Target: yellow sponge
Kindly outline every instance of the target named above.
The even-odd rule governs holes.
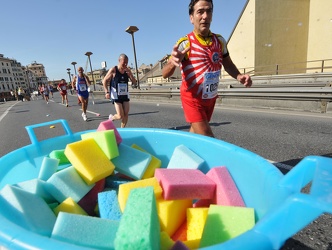
[[[124,183],[119,185],[118,196],[119,205],[122,212],[124,212],[124,210],[130,191],[135,188],[152,186],[154,190],[155,198],[157,199],[161,198],[162,194],[162,189],[158,181],[155,177],[150,178],[126,183]]]
[[[192,200],[165,200],[162,198],[158,199],[157,200],[157,205],[158,215],[160,223],[161,231],[165,231],[168,235],[172,236],[183,223],[186,219],[186,214],[187,208],[193,207],[192,206]]]
[[[161,160],[154,156],[150,154],[152,158],[144,174],[143,173],[142,179],[146,179],[149,178],[154,177],[154,173],[156,168],[160,168],[161,166]],[[135,144],[133,144],[132,147],[133,148],[140,150],[140,151],[148,153],[147,151]]]
[[[160,250],[168,250],[172,248],[174,244],[174,242],[166,232],[162,231],[160,234]]]
[[[187,240],[192,240],[201,239],[204,227],[208,213],[208,208],[188,208],[187,211]]]
[[[68,197],[67,199],[63,201],[63,202],[53,209],[54,212],[57,216],[59,212],[65,212],[74,214],[87,215],[88,215],[72,198]]]
[[[118,156],[119,156],[119,152],[117,143],[116,138],[114,132],[114,130],[106,130],[102,131],[99,131],[86,133],[81,135],[82,140],[90,138],[96,139],[95,140],[99,146],[103,151],[108,158],[110,160]]]
[[[98,145],[94,139],[90,138],[87,139],[68,144],[65,149],[65,154],[73,166],[83,179],[88,185],[92,184],[112,174],[115,168],[115,167]]]
[[[191,240],[183,241],[184,244],[190,249],[198,249],[200,244],[200,239],[195,239],[197,240]]]

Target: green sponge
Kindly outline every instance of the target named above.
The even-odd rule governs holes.
[[[49,155],[50,158],[54,159],[58,159],[59,161],[59,165],[66,164],[70,163],[70,162],[64,153],[65,149],[61,149],[59,150],[53,150]]]
[[[157,212],[156,202],[153,187],[149,187],[133,189],[130,193],[124,212],[121,219],[114,243],[116,249],[127,250],[125,249],[146,250],[151,250],[160,249],[160,227]]]
[[[200,248],[222,243],[230,239],[234,238],[247,231],[254,227],[255,223],[254,208],[239,207],[225,206],[214,205],[210,205],[205,225],[200,243]]]

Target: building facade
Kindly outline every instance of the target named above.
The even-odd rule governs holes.
[[[48,82],[48,78],[46,75],[45,69],[43,65],[44,64],[36,63],[38,62],[34,62],[26,66],[28,73],[30,89],[31,88],[36,90],[40,85],[45,84],[45,86]]]
[[[24,89],[28,93],[38,89],[38,85],[47,84],[47,78],[44,66],[41,64],[35,62],[30,64],[31,65],[24,66],[19,62],[15,59],[7,58],[2,54],[0,54],[0,100],[3,102],[4,98],[7,100],[13,99],[11,92],[16,90],[20,87]]]
[[[289,74],[323,72],[327,69],[330,73],[332,69],[332,5],[332,0],[248,0],[246,5],[228,41],[228,46],[233,62],[242,70],[257,75]]]
[[[17,90],[18,87],[22,87],[23,89],[27,89],[28,85],[26,79],[24,68],[21,64],[14,59],[7,58],[2,54],[0,54],[0,100],[3,101],[4,99],[8,100],[13,99],[11,92]]]

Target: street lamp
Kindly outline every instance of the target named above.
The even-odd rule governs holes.
[[[74,71],[76,76],[77,74],[75,65],[78,63],[75,62],[70,63],[74,66]]]
[[[90,67],[92,77],[94,88],[94,92],[96,89],[95,88],[95,84],[94,77],[92,69],[91,61],[90,56],[94,53],[90,52],[86,52],[85,55],[88,56]]]
[[[70,70],[72,69],[68,68],[67,69],[68,72],[67,72],[69,76],[69,81],[71,84],[71,79]]]
[[[137,62],[136,55],[135,44],[134,37],[134,33],[139,30],[136,26],[129,26],[125,31],[130,34],[131,34],[132,38],[132,41],[134,53],[135,64],[136,70],[137,86],[139,90],[140,88],[138,72]]]

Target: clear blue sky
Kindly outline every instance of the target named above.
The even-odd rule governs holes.
[[[144,0],[140,1],[132,0],[122,0],[118,1],[110,0],[10,0],[1,2],[0,53],[9,58],[13,58],[25,65],[35,61],[44,65],[49,81],[63,78],[68,79],[66,68],[71,68],[71,73],[75,73],[71,62],[76,61],[78,66],[86,68],[87,60],[85,52],[90,51],[94,54],[91,57],[92,69],[101,69],[101,62],[106,61],[108,69],[116,64],[119,54],[124,53],[129,56],[129,66],[135,65],[131,35],[124,31],[129,26],[136,26],[140,29],[134,35],[138,67],[142,64],[154,64],[171,51],[172,47],[180,37],[192,31],[193,27],[189,20],[188,9],[189,0]],[[212,26],[211,30],[224,36],[227,41],[247,0],[215,0]],[[86,71],[90,71],[89,64]]]

